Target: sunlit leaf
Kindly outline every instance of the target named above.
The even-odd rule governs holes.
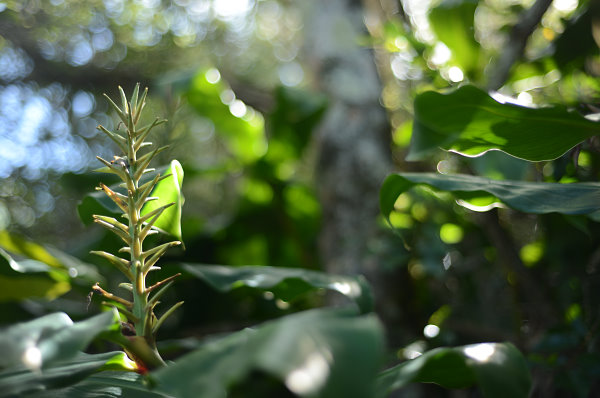
[[[168,172],[170,176],[159,182],[154,189],[151,196],[159,198],[156,200],[150,201],[142,208],[141,215],[145,215],[158,208],[166,204],[175,203],[171,207],[167,208],[161,215],[154,225],[158,228],[179,239],[182,239],[181,222],[182,208],[184,200],[181,190],[183,181],[184,174],[182,166],[177,160],[172,160]]]
[[[578,114],[560,106],[541,108],[529,108],[508,103],[499,103],[486,93],[472,86],[465,86],[446,94],[429,91],[418,95],[415,101],[415,115],[411,145],[407,160],[421,160],[436,149],[440,148],[468,156],[476,156],[491,150],[500,150],[516,157],[532,161],[552,160],[559,157],[579,143],[595,135],[600,134],[600,123],[590,121]]]
[[[0,371],[0,397],[28,397],[32,394],[39,397],[58,396],[65,396],[58,394],[53,394],[52,389],[57,388],[76,383],[101,369],[105,363],[112,360],[116,357],[122,356],[122,352],[109,352],[105,353],[92,355],[83,353],[79,353],[67,360],[57,362],[41,372],[34,372],[26,368],[22,368]]]
[[[43,368],[53,362],[67,359],[73,356],[80,350],[84,349],[91,341],[98,334],[118,327],[119,318],[115,311],[109,311],[80,322],[75,323],[64,313],[54,313],[23,323],[13,325],[0,331],[0,347],[3,354],[0,360],[0,368],[24,365],[23,360],[25,352],[32,347],[37,348],[40,353],[38,368]]]
[[[181,188],[183,179],[183,170],[181,165],[177,160],[173,160],[170,165],[157,169],[157,173],[161,175],[171,174],[172,175],[159,182],[150,195],[150,196],[159,197],[159,200],[148,202],[142,211],[142,214],[146,214],[157,207],[169,203],[175,203],[160,216],[155,225],[167,233],[181,239],[181,207],[183,204],[183,196],[181,192]],[[78,205],[77,209],[80,218],[85,225],[93,223],[93,214],[105,215],[113,217],[118,219],[122,219],[122,212],[113,201],[109,199],[105,193],[100,191],[96,191],[85,196]],[[142,178],[141,183],[148,181],[156,174],[148,174]],[[125,193],[122,189],[116,186],[109,187],[116,192]]]
[[[17,261],[2,249],[0,249],[0,302],[16,300],[20,300],[37,297],[42,297],[52,300],[69,291],[71,287],[67,273],[49,266],[45,263],[35,260],[27,260]]]
[[[459,347],[434,349],[425,353],[417,358],[403,363],[383,372],[378,381],[378,394],[382,397],[387,396],[391,392],[414,382],[427,383],[435,383],[447,388],[464,388],[477,385],[485,398],[502,398],[506,397],[523,398],[528,397],[531,386],[531,377],[525,360],[519,351],[511,343],[482,343]]]
[[[357,316],[347,311],[328,309],[318,309],[295,314],[265,324],[254,329],[246,329],[219,340],[213,341],[181,358],[175,363],[152,373],[151,378],[157,383],[157,390],[180,398],[197,397],[225,398],[229,387],[244,380],[252,370],[259,370],[278,378],[291,392],[302,397],[369,397],[373,395],[374,380],[382,359],[383,339],[382,328],[374,315]]]
[[[192,108],[199,114],[212,122],[216,131],[224,140],[233,157],[237,160],[246,163],[250,163],[263,156],[267,149],[267,145],[264,130],[264,121],[261,115],[235,98],[233,91],[219,78],[212,78],[211,73],[215,73],[215,69],[201,70],[192,80],[186,96]]]
[[[446,175],[431,173],[401,173],[388,176],[384,182],[380,192],[380,206],[385,218],[394,210],[394,204],[398,197],[404,192],[419,184],[424,184],[442,191],[451,191],[458,198],[471,198],[473,193],[490,193],[507,205],[523,212],[539,214],[555,212],[566,214],[589,214],[600,210],[600,183],[577,183],[569,184],[524,182],[520,181],[496,180],[467,175]]]
[[[5,249],[1,253],[4,258],[0,260],[0,275],[13,277],[18,276],[22,277],[26,276],[30,281],[32,277],[42,277],[44,272],[52,279],[58,282],[68,282],[71,278],[71,282],[89,285],[90,281],[96,282],[102,280],[102,276],[98,274],[95,267],[80,260],[54,247],[41,245],[12,232],[0,231],[0,250]],[[24,285],[18,286],[22,281],[17,281],[16,284],[3,281],[0,285],[8,287],[0,292],[0,297],[7,297],[10,290],[16,293],[19,297],[23,297],[28,291],[35,292],[39,282],[33,282],[30,286]],[[66,284],[59,290],[63,293],[70,287]],[[15,259],[16,266],[10,266]],[[52,298],[61,293],[48,296]],[[38,294],[31,294],[31,296],[41,296]],[[8,260],[6,256],[10,256],[12,260]],[[3,264],[4,260],[8,261],[8,264]],[[14,274],[16,270],[20,275]],[[72,279],[76,277],[81,279]]]
[[[289,301],[302,294],[315,289],[325,289],[339,292],[355,302],[363,313],[373,311],[373,300],[370,288],[363,277],[357,277],[334,275],[306,269],[262,266],[239,266],[231,267],[227,266],[183,264],[182,266],[185,271],[204,280],[213,287],[221,291],[228,291],[241,286],[246,286],[271,291],[278,297],[284,300]]]
[[[479,43],[475,40],[474,17],[478,2],[477,0],[445,0],[431,10],[429,14],[429,20],[437,38],[445,44],[450,49],[452,62],[463,70],[471,74],[476,73],[479,68],[480,50]]]
[[[18,254],[28,258],[42,262],[53,267],[61,267],[61,262],[50,253],[42,246],[36,243],[23,238],[7,231],[0,231],[0,247],[14,254]]]

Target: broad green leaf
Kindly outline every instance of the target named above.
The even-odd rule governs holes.
[[[51,300],[56,298],[69,291],[71,287],[69,281],[68,275],[61,270],[51,267],[45,263],[35,260],[28,260],[16,261],[6,252],[0,248],[0,302],[6,301],[19,300],[36,297],[42,297]]]
[[[445,0],[430,11],[429,18],[430,23],[438,39],[444,43],[451,51],[451,58],[452,62],[470,75],[478,73],[480,56],[480,46],[474,37],[474,16],[478,1],[476,0]]]
[[[267,149],[267,144],[264,132],[264,121],[261,115],[248,107],[240,101],[235,99],[235,95],[228,85],[222,81],[216,69],[201,70],[192,80],[186,96],[189,103],[198,114],[211,122],[217,132],[224,140],[226,145],[234,158],[246,164],[251,163],[263,156]]]
[[[0,331],[0,350],[3,354],[0,358],[0,369],[23,366],[34,368],[43,369],[54,362],[71,358],[88,345],[97,334],[119,328],[119,318],[116,311],[108,311],[83,321],[75,323],[64,313],[54,313],[23,323],[13,325]],[[38,360],[29,362],[25,361],[27,351],[37,351]]]
[[[79,353],[67,360],[56,362],[41,371],[34,371],[22,367],[0,371],[0,397],[28,397],[32,396],[43,397],[64,397],[60,393],[63,387],[76,383],[82,380],[103,368],[107,362],[113,361],[120,358],[124,355],[122,352],[107,352],[109,353],[96,354],[92,355],[83,353]],[[56,388],[61,388],[56,393],[52,390]],[[107,395],[97,395],[98,397]]]
[[[412,360],[400,364],[383,372],[378,379],[378,396],[383,397],[394,391],[414,382],[427,383],[434,383],[447,388],[464,388],[477,385],[485,398],[524,398],[528,397],[531,386],[531,377],[525,360],[519,351],[511,343],[482,343],[459,347],[434,349]]]
[[[96,336],[102,333],[116,333],[120,328],[118,313],[114,309],[75,324],[65,313],[54,313],[23,323],[16,324],[0,330],[0,388],[0,396],[17,396],[26,392],[41,391],[49,388],[60,387],[73,383],[106,366],[110,369],[132,370],[121,351],[97,355],[89,355],[82,352]]]
[[[182,208],[184,200],[181,190],[182,186],[184,173],[181,164],[176,160],[172,160],[169,170],[170,176],[159,182],[154,189],[151,195],[159,199],[148,202],[141,211],[142,216],[160,207],[171,203],[175,203],[171,207],[167,208],[161,215],[154,225],[163,231],[181,240],[182,239],[181,222]]]
[[[71,283],[75,285],[75,284],[88,287],[92,284],[104,281],[104,276],[99,273],[95,265],[82,261],[76,257],[51,246],[46,248],[49,253],[50,253],[60,262],[63,268],[68,274],[71,279]]]
[[[157,173],[164,175],[170,173],[171,175],[158,183],[150,195],[154,197],[159,197],[159,200],[148,202],[141,211],[143,215],[159,206],[170,203],[175,203],[160,216],[155,225],[163,231],[181,239],[181,208],[183,204],[183,196],[181,192],[181,188],[183,179],[183,170],[181,165],[177,160],[173,160],[170,165],[157,169]],[[122,212],[114,202],[108,198],[104,192],[96,191],[85,196],[79,204],[77,208],[79,217],[84,224],[88,225],[92,223],[94,214],[105,215],[114,217],[118,219],[122,217]],[[151,173],[142,178],[141,183],[148,181],[156,175]],[[125,194],[122,188],[115,185],[109,187],[115,191]]]
[[[595,135],[600,134],[600,123],[593,122],[560,106],[541,108],[529,108],[508,103],[499,103],[486,93],[472,86],[464,86],[454,91],[446,94],[429,91],[418,95],[415,100],[415,112],[411,145],[407,160],[420,160],[438,148],[455,152],[467,156],[478,156],[490,150],[500,150],[516,157],[532,161],[539,161],[556,159],[579,143]]]
[[[600,210],[600,183],[574,183],[570,184],[525,182],[519,181],[495,180],[469,175],[446,175],[431,173],[400,173],[388,176],[384,182],[380,192],[380,207],[385,217],[389,217],[390,213],[394,210],[394,203],[401,194],[416,185],[423,184],[439,190],[452,192],[457,198],[472,198],[474,193],[482,194],[487,193],[493,195],[507,205],[517,210],[528,213],[540,214],[554,212],[566,214],[589,214]]]
[[[213,341],[179,359],[176,363],[151,373],[151,378],[157,383],[157,390],[181,398],[209,397],[214,398],[227,397],[227,391],[229,387],[244,380],[252,370],[263,371],[279,379],[293,393],[302,397],[373,397],[374,381],[382,358],[383,340],[382,328],[374,314],[358,316],[350,312],[337,309],[318,309],[287,316],[252,329],[246,329],[219,340]]]
[[[142,376],[136,373],[130,372],[105,371],[87,377],[78,383],[65,388],[45,391],[39,394],[27,395],[33,398],[37,397],[42,398],[101,398],[105,397],[142,398],[152,398],[169,397],[171,396],[155,391],[151,391],[149,387]]]
[[[48,273],[56,269],[43,262],[35,260],[27,260],[17,261],[8,253],[3,249],[0,248],[0,275],[13,276],[16,274],[43,273]]]
[[[60,261],[45,248],[41,245],[23,238],[7,231],[0,231],[0,247],[11,253],[20,255],[46,264],[52,267],[60,268],[62,265]]]
[[[0,274],[0,302],[24,300],[30,298],[44,298],[52,300],[64,294],[70,290],[70,284],[67,282],[61,282],[55,281],[44,276],[37,276],[27,275],[26,277],[12,278]]]
[[[234,267],[196,264],[183,264],[182,268],[187,272],[202,279],[219,291],[228,291],[241,286],[246,286],[271,291],[278,297],[284,300],[289,301],[302,294],[314,289],[326,289],[339,292],[355,302],[363,314],[373,310],[373,298],[369,285],[363,277],[357,277],[334,275],[316,271],[298,268],[290,268],[263,266],[238,266]]]
[[[78,277],[78,279],[71,279],[71,283],[88,284],[102,280],[102,276],[96,271],[95,267],[51,246],[47,247],[16,234],[6,231],[0,231],[0,250],[4,258],[0,258],[0,275],[16,277],[15,271],[19,272],[21,277],[33,278],[32,273],[36,273],[36,277],[42,276],[41,273],[46,273],[49,277],[58,282],[68,282],[70,278]],[[31,290],[36,284],[20,286],[16,284],[9,285],[2,282],[0,286],[7,286],[9,290],[17,292],[19,297],[24,297],[27,290]],[[9,295],[7,289],[1,289],[0,297]],[[15,257],[16,261],[7,259],[6,255],[11,258]],[[68,289],[68,284],[60,290]],[[10,261],[14,261],[13,265],[18,265],[12,267]],[[4,264],[4,260],[9,261],[9,264]],[[41,296],[33,294],[31,296]]]

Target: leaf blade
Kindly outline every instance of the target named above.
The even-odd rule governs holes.
[[[217,290],[224,291],[229,291],[241,285],[267,290],[272,290],[275,295],[291,300],[299,295],[314,289],[326,289],[339,292],[355,302],[363,314],[373,310],[373,299],[371,290],[364,278],[336,275],[298,268],[292,268],[261,266],[239,266],[233,267],[213,265],[189,264],[183,264],[182,268],[186,272],[204,280]],[[293,291],[286,294],[285,287],[280,286],[284,282],[295,281],[303,281],[305,285],[295,285]]]
[[[120,333],[120,323],[117,311],[109,311],[75,323],[64,313],[53,313],[30,321],[12,325],[0,331],[0,350],[4,353],[0,360],[0,396],[18,396],[27,392],[42,391],[75,383],[110,363],[111,369],[132,370],[131,366],[127,368],[122,351],[93,355],[86,354],[82,352],[95,337],[103,333]]]
[[[317,309],[290,315],[252,329],[246,329],[205,345],[181,358],[175,364],[152,372],[150,376],[157,384],[157,391],[183,398],[201,396],[226,397],[228,387],[243,380],[253,369],[260,369],[278,378],[294,393],[303,397],[319,397],[372,396],[374,379],[382,358],[383,338],[381,326],[373,314],[358,316],[351,312],[334,309]]]
[[[445,175],[433,173],[399,173],[388,176],[382,186],[380,193],[380,207],[386,219],[394,208],[394,203],[400,194],[416,185],[423,184],[439,190],[452,192],[457,198],[468,197],[468,193],[479,192],[492,194],[507,205],[517,210],[529,213],[540,214],[555,212],[566,214],[590,214],[600,210],[600,183],[576,183],[570,184],[548,183],[538,183],[504,180],[495,180],[469,175]]]
[[[512,156],[532,161],[540,161],[556,159],[584,140],[600,133],[600,123],[593,122],[563,107],[529,108],[508,103],[500,103],[484,92],[472,86],[464,86],[446,94],[429,91],[418,95],[415,101],[415,117],[410,151],[406,160],[419,160],[425,158],[438,147],[467,156],[478,156],[490,150],[500,150]]]
[[[383,372],[378,379],[378,390],[379,396],[386,396],[392,391],[403,387],[413,382],[428,383],[434,383],[447,388],[463,388],[475,385],[479,386],[485,398],[518,397],[526,398],[531,388],[531,377],[525,360],[516,347],[510,343],[479,343],[460,347],[444,348],[438,348],[425,353],[413,360],[405,362]]]
[[[148,214],[157,209],[171,203],[175,204],[164,210],[154,224],[155,227],[181,240],[182,238],[181,224],[182,208],[184,201],[183,195],[181,191],[184,175],[183,169],[181,165],[176,159],[170,162],[169,171],[171,175],[158,182],[154,188],[150,196],[159,198],[145,204],[141,212],[141,216]]]

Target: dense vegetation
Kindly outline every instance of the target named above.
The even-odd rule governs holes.
[[[0,2],[0,325],[0,396],[379,397],[389,396],[588,397],[599,392],[598,232],[600,157],[598,153],[598,7],[591,1],[380,1],[203,1],[30,0]]]

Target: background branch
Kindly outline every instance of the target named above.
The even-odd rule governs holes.
[[[499,59],[495,63],[495,67],[490,75],[487,86],[488,90],[497,90],[505,83],[515,62],[521,58],[523,54],[528,40],[552,2],[552,0],[537,0],[532,7],[523,13],[519,21],[512,29],[506,44]]]

